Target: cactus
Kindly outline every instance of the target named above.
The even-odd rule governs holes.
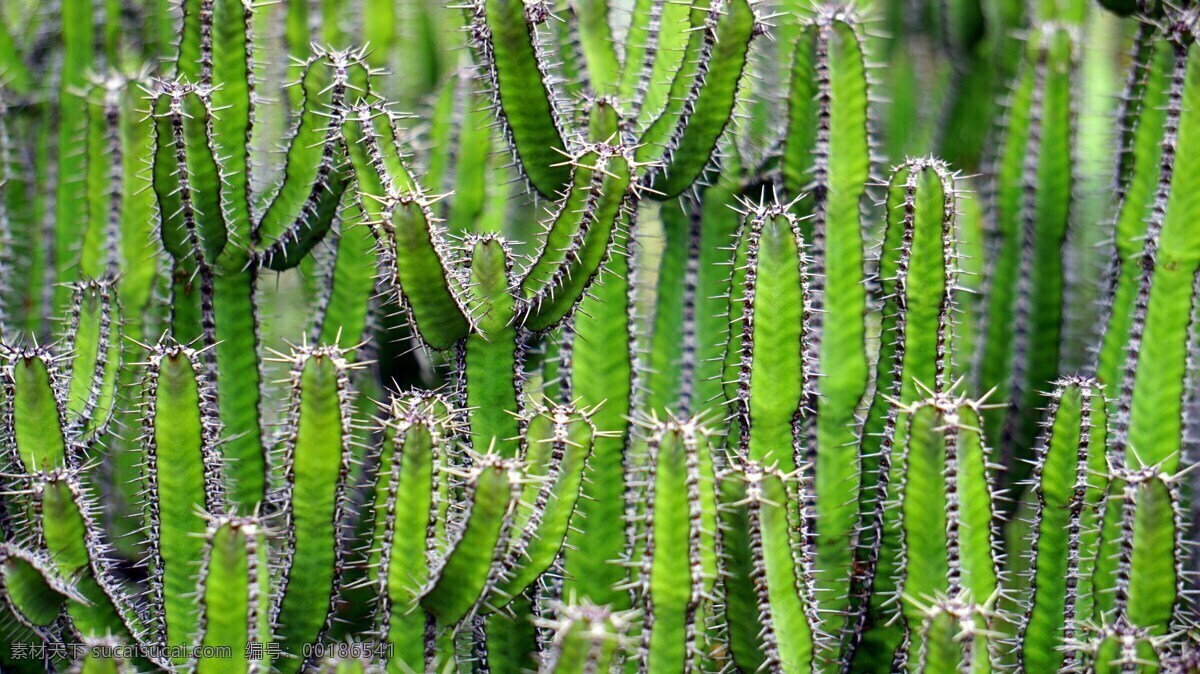
[[[109,2],[10,0],[0,11],[0,643],[2,671],[395,672],[1184,672],[1196,670],[1193,543],[1197,261],[1192,244],[1199,12],[1189,3],[1062,0],[849,3],[748,0],[472,0],[454,9],[415,0]],[[1128,48],[1113,137],[1090,137],[1091,101],[1078,86],[1091,52],[1111,61]],[[1111,199],[1086,194],[1102,156],[1111,156]],[[1096,213],[1105,215],[1113,241],[1088,251]],[[1088,357],[1077,325],[1098,326]],[[877,7],[889,34],[870,29]]]

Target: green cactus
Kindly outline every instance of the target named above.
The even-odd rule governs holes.
[[[1196,672],[1193,536],[1198,299],[1192,216],[1197,170],[1195,38],[1200,12],[1188,3],[1062,0],[847,3],[750,0],[475,0],[450,8],[419,1],[63,0],[11,0],[0,9],[0,658],[3,672],[876,672]],[[1084,57],[1115,61],[1128,49],[1128,73],[1117,92],[1088,79]],[[1111,139],[1077,121],[1104,92],[1120,97]],[[1107,200],[1086,192],[1107,155],[1113,183]],[[1103,215],[1113,240],[1095,252],[1096,222]],[[1089,359],[1078,326],[1098,326]]]

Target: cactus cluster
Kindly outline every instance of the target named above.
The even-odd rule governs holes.
[[[791,673],[1200,672],[1200,561],[1190,550],[1200,535],[1200,388],[1200,9],[1183,0],[476,0],[448,7],[422,0],[6,0],[0,13],[0,672],[176,672]]]

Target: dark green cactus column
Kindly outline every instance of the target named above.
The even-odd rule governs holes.
[[[956,221],[958,189],[955,176],[941,160],[920,157],[898,166],[888,183],[884,237],[878,271],[883,300],[880,350],[876,375],[876,391],[866,416],[859,449],[863,466],[860,502],[862,525],[856,554],[860,565],[853,579],[853,615],[846,645],[848,656],[859,662],[873,653],[886,659],[877,666],[886,667],[898,633],[877,624],[887,620],[881,613],[884,597],[892,590],[901,532],[895,528],[894,480],[906,441],[905,409],[928,396],[949,393],[953,350],[958,266]]]
[[[858,440],[860,407],[868,383],[865,324],[867,297],[865,286],[863,211],[871,169],[868,85],[860,18],[852,8],[826,4],[805,22],[795,44],[782,168],[783,182],[790,199],[809,194],[794,205],[804,239],[812,245],[810,266],[812,302],[811,349],[817,362],[811,364],[812,394],[806,401],[805,460],[811,464],[816,518],[818,603],[822,610],[823,630],[832,634],[840,630],[848,607],[853,543],[856,534],[859,467]]]
[[[1037,400],[1058,376],[1065,292],[1064,251],[1076,174],[1073,158],[1075,111],[1072,94],[1079,56],[1078,32],[1065,24],[1049,23],[1035,25],[1026,41],[1024,63],[1009,98],[1005,134],[991,177],[993,195],[988,208],[995,253],[988,267],[984,342],[977,363],[978,390],[1007,406],[986,411],[988,437],[997,443],[1007,468],[1006,486],[1024,479],[1037,430]]]

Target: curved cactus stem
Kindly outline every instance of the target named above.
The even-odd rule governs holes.
[[[990,210],[997,248],[985,275],[988,288],[984,339],[977,367],[979,389],[1010,405],[986,412],[988,436],[994,439],[1009,470],[1005,474],[1006,485],[1024,480],[1028,473],[1028,458],[1037,433],[1037,399],[1058,376],[1065,292],[1064,247],[1070,218],[1076,170],[1072,152],[1076,114],[1071,95],[1078,68],[1079,38],[1074,29],[1057,24],[1038,24],[1026,42],[1023,69],[1009,98],[1005,135],[993,173],[995,202]]]
[[[370,100],[370,72],[364,61],[365,52],[318,49],[302,64],[299,85],[303,93],[297,118],[291,133],[282,181],[267,202],[254,231],[254,240],[269,243],[312,237],[307,233],[328,231],[330,221],[337,209],[328,205],[329,201],[337,202],[330,194],[339,190],[346,179],[338,175],[340,163],[336,158],[341,130],[338,122],[349,106],[360,100]]]
[[[524,460],[527,465],[520,505],[515,514],[507,550],[490,596],[484,602],[487,609],[500,609],[512,598],[526,590],[552,565],[559,554],[573,522],[596,432],[592,419],[594,410],[578,409],[571,405],[538,405],[526,423]]]
[[[814,390],[808,404],[812,421],[806,429],[817,503],[818,583],[825,632],[839,632],[847,607],[849,569],[858,468],[859,415],[868,380],[865,316],[868,306],[865,286],[863,215],[872,163],[869,128],[869,92],[861,20],[856,11],[839,4],[819,7],[801,29],[795,48],[788,99],[788,121],[782,157],[783,184],[789,199],[808,191],[811,197],[797,201],[792,213],[800,219],[801,234],[812,246],[809,269],[811,298],[810,348],[817,361],[811,366]]]
[[[377,242],[384,275],[391,283],[401,302],[409,311],[412,322],[426,344],[439,349],[449,348],[467,335],[471,328],[462,279],[458,275],[444,230],[433,214],[432,207],[440,197],[428,196],[416,181],[394,143],[395,119],[390,111],[374,106],[357,106],[347,115],[342,132],[357,184],[364,220],[371,227]]]
[[[888,182],[884,237],[877,271],[883,299],[880,352],[876,369],[876,391],[868,409],[859,446],[862,473],[859,499],[862,527],[857,543],[858,571],[852,579],[853,616],[851,621],[848,647],[852,653],[861,637],[879,562],[893,553],[884,551],[893,448],[904,445],[902,417],[904,407],[920,401],[930,389],[937,394],[948,390],[954,338],[957,278],[956,225],[958,187],[955,176],[943,162],[930,158],[910,159],[896,168]]]
[[[113,416],[117,397],[118,378],[122,363],[122,343],[121,308],[116,296],[116,287],[110,279],[103,279],[73,284],[69,310],[67,333],[63,343],[64,351],[69,354],[68,369],[69,386],[67,391],[66,410],[70,432],[85,441],[92,442],[106,435]]]
[[[1147,630],[1136,627],[1123,620],[1096,628],[1080,642],[1079,649],[1088,654],[1088,671],[1103,674],[1148,673],[1162,671],[1159,666],[1167,652],[1168,643],[1164,638],[1151,636]]]
[[[544,0],[527,3],[523,0],[471,0],[467,8],[471,14],[470,36],[494,98],[493,106],[517,165],[530,186],[545,198],[553,198],[571,182],[570,166],[561,161],[570,150],[560,125],[564,122],[559,102],[547,82],[549,66],[536,29],[551,18],[550,4]]]
[[[731,649],[735,660],[744,671],[801,672],[815,671],[816,640],[820,639],[813,574],[810,522],[803,521],[792,504],[804,502],[796,476],[761,466],[758,462],[734,460],[729,469],[718,475],[725,598]]]
[[[2,543],[0,547],[0,599],[7,605],[18,620],[45,638],[54,636],[52,628],[62,613],[64,602],[69,601],[87,605],[89,601],[78,591],[74,577],[60,575],[54,562],[45,553],[10,543]]]
[[[535,621],[538,609],[535,589],[531,589],[516,596],[500,611],[487,616],[481,621],[484,643],[475,645],[476,649],[482,646],[481,660],[485,661],[488,671],[498,674],[536,671],[541,659],[539,631]]]
[[[554,608],[555,619],[542,621],[541,627],[554,631],[547,654],[546,652],[539,674],[616,674],[621,671],[621,653],[625,645],[632,618],[628,613],[613,612],[608,607],[595,605],[585,600],[579,604],[563,605]]]
[[[655,195],[665,198],[676,198],[697,181],[711,162],[719,140],[732,119],[752,40],[762,30],[750,0],[714,0],[710,5],[704,26],[695,74],[683,82],[688,85],[683,100],[669,104],[681,107],[678,117],[673,120],[670,111],[651,126],[642,142],[656,142],[654,134],[661,121],[673,122],[670,133],[663,146],[654,151],[653,161],[659,166],[647,181]],[[672,84],[672,97],[677,87]]]
[[[384,438],[381,446],[374,503],[375,513],[375,547],[372,551],[373,582],[379,597],[375,628],[379,642],[388,644],[392,649],[387,664],[389,671],[422,671],[430,665],[437,654],[436,626],[418,602],[427,583],[440,546],[445,544],[446,512],[450,504],[445,472],[438,469],[449,462],[448,445],[458,433],[449,406],[437,396],[415,393],[400,397],[393,397],[383,421]]]
[[[464,504],[463,526],[452,539],[430,574],[430,580],[421,599],[421,605],[435,616],[440,625],[454,625],[475,612],[481,599],[485,599],[501,568],[520,495],[523,489],[524,466],[516,459],[502,459],[492,453],[475,457],[474,464],[463,476]]]
[[[346,516],[349,506],[348,483],[355,454],[354,398],[349,376],[357,365],[349,362],[345,352],[335,346],[299,346],[280,358],[291,366],[289,378],[290,395],[285,413],[283,437],[273,463],[278,486],[268,497],[269,512],[277,512],[285,539],[281,555],[283,573],[273,595],[272,617],[283,652],[289,656],[274,665],[286,671],[296,671],[310,665],[303,656],[303,645],[321,643],[329,630],[339,596],[347,552]]]
[[[209,187],[220,184],[221,171],[211,133],[211,126],[214,115],[210,88],[184,81],[158,81],[150,91],[150,110],[155,122],[156,149],[151,170],[153,188],[157,196],[160,221],[159,236],[165,249],[179,263],[192,270],[212,266],[227,244],[227,225],[219,191]]]
[[[40,531],[48,553],[60,576],[75,579],[76,590],[86,602],[67,602],[67,613],[75,630],[84,637],[103,637],[114,634],[128,644],[132,644],[134,639],[143,644],[154,635],[147,633],[140,618],[133,610],[134,605],[114,576],[110,560],[111,548],[101,536],[96,519],[97,503],[71,468],[35,473],[29,478],[37,512],[40,517]],[[167,663],[151,655],[156,665],[163,666]]]
[[[189,646],[197,634],[200,615],[192,594],[196,586],[197,561],[202,555],[207,525],[203,513],[218,515],[224,511],[224,492],[218,446],[220,427],[214,389],[199,353],[166,340],[151,348],[142,387],[142,439],[145,522],[149,550],[150,602],[153,607],[153,625],[158,643],[168,647]],[[186,658],[174,658],[177,665],[189,664]]]
[[[264,649],[259,652],[254,644],[265,645],[273,640],[269,606],[271,585],[266,538],[261,524],[257,519],[220,516],[210,521],[204,534],[204,549],[197,589],[200,600],[200,617],[196,642],[203,650],[196,662],[196,671],[200,674],[223,672],[246,674],[266,671],[269,666]],[[229,648],[229,657],[221,657],[221,647]]]
[[[622,211],[630,206],[632,172],[636,166],[630,148],[618,142],[616,114],[611,105],[600,103],[591,113],[592,141],[564,160],[572,167],[570,187],[538,241],[538,254],[519,275],[522,301],[519,311],[523,326],[534,332],[547,331],[571,315],[600,273],[610,256],[613,237],[621,222]]]
[[[486,234],[478,238],[468,238],[465,245],[472,248],[469,287],[469,310],[475,328],[458,349],[458,369],[469,415],[471,445],[480,450],[486,447],[504,457],[516,457],[522,441],[520,393],[523,377],[525,336],[521,327],[515,323],[516,291],[512,279],[512,254],[506,241]]]
[[[647,447],[645,501],[645,538],[637,590],[637,602],[644,615],[637,657],[638,672],[682,671],[699,672],[711,650],[708,641],[716,636],[704,629],[707,619],[712,616],[718,572],[716,541],[717,522],[715,477],[708,432],[693,419],[647,422]]]

